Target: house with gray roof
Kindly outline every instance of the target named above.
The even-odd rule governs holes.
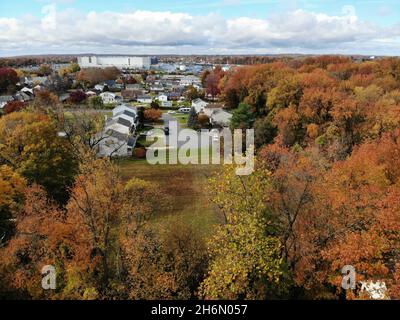
[[[113,116],[111,119],[107,119],[104,130],[104,138],[99,145],[99,156],[104,157],[124,157],[131,156],[136,143],[137,110],[136,108],[125,105],[120,105],[113,109]]]
[[[3,109],[5,105],[9,102],[14,100],[14,97],[10,95],[3,95],[5,96],[0,96],[0,109]]]

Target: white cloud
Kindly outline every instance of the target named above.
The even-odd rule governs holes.
[[[222,53],[273,53],[277,52],[332,53],[362,53],[391,54],[400,50],[398,27],[382,28],[358,19],[353,7],[343,7],[343,15],[335,16],[299,10],[266,19],[257,19],[246,17],[227,19],[215,14],[196,16],[185,13],[138,11],[123,13],[94,11],[84,14],[73,9],[57,12],[50,5],[45,16],[41,19],[28,16],[20,19],[0,18],[0,54],[5,55],[32,53],[67,53],[91,52],[102,53],[118,52],[125,53]],[[385,38],[385,42],[379,41]]]

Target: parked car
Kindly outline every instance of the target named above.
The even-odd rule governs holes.
[[[179,108],[178,112],[183,113],[190,113],[191,108],[184,107],[180,107],[182,108]]]
[[[165,135],[169,136],[170,132],[170,131],[169,127],[165,127],[164,130]]]
[[[148,136],[152,136],[154,133],[154,131],[152,130],[150,130],[144,133],[146,134],[144,135]]]

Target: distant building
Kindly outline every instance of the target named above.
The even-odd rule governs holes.
[[[91,56],[86,56],[78,57],[78,63],[81,68],[99,68],[116,67],[120,69],[149,69],[151,65],[151,57],[124,56],[99,56],[93,55]]]

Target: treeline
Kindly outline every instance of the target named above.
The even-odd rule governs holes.
[[[0,58],[0,67],[12,67],[17,68],[33,66],[39,66],[43,64],[62,63],[66,63],[77,62],[76,56],[62,55],[49,56],[26,56],[20,57]]]

